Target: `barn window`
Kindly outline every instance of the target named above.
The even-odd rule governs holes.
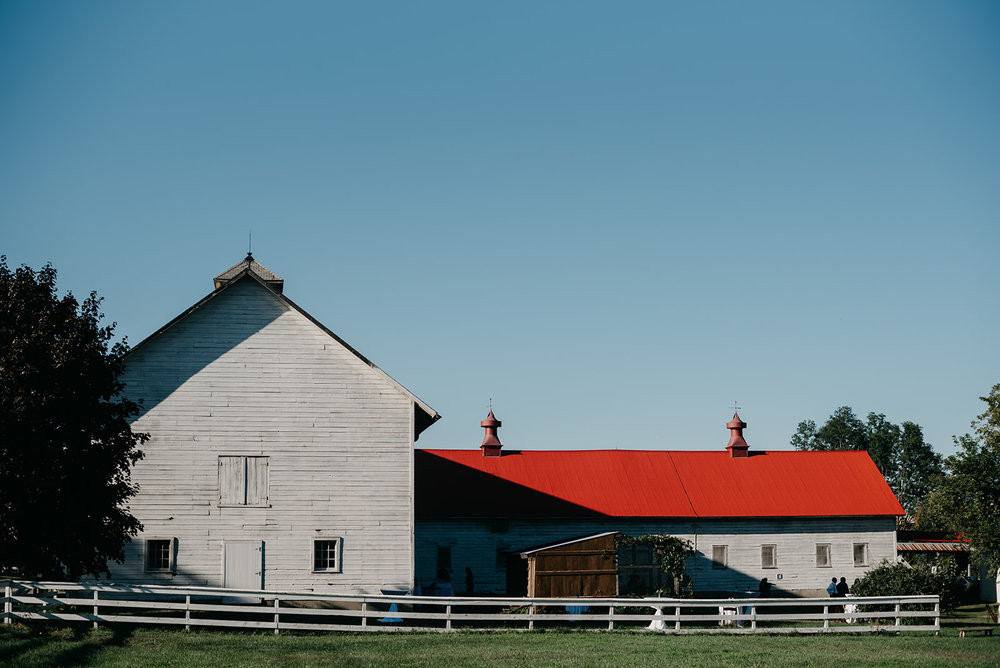
[[[868,543],[853,543],[853,550],[854,566],[868,566]]]
[[[623,595],[636,594],[640,595],[651,594],[662,587],[662,572],[655,562],[655,552],[651,545],[620,545],[618,552],[619,592]]]
[[[225,506],[266,506],[268,501],[268,457],[260,456],[219,456],[219,504]]]
[[[145,540],[145,546],[144,567],[146,572],[172,572],[173,568],[173,546],[174,540],[171,538],[151,538]]]
[[[766,544],[761,546],[761,568],[777,568],[776,544]]]
[[[313,572],[340,572],[340,552],[341,542],[340,538],[322,538],[313,540]]]
[[[831,559],[831,545],[828,543],[816,543],[816,567],[827,568],[832,566]]]
[[[443,576],[449,576],[451,569],[452,571],[451,546],[438,546],[437,551],[437,556],[436,567],[438,574],[438,580],[443,579]]]
[[[728,565],[728,546],[724,545],[712,545],[712,565],[713,569],[725,569]]]

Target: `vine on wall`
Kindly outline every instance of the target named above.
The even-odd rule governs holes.
[[[655,564],[664,574],[663,587],[656,591],[656,595],[666,597],[688,598],[693,595],[692,578],[686,571],[686,560],[695,554],[692,542],[665,534],[650,534],[635,536],[620,534],[615,539],[616,551],[623,547],[642,545],[652,548]]]

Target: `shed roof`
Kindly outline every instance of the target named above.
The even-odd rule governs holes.
[[[481,450],[418,450],[416,460],[416,515],[423,517],[458,516],[470,517],[581,516],[701,518],[763,517],[900,516],[905,513],[866,451],[805,452],[801,451],[755,452],[744,458],[733,458],[725,451],[649,451],[627,450],[550,451],[507,451],[500,457],[483,457]]]

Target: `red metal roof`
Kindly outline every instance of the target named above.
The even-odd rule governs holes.
[[[747,458],[732,458],[728,452],[591,450],[581,451],[506,451],[499,457],[486,457],[478,450],[417,450],[416,455],[416,514],[423,517],[582,516],[703,518],[744,517],[879,516],[904,515],[903,510],[866,451],[807,452],[799,451],[754,452]]]

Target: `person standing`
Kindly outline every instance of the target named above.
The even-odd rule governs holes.
[[[474,594],[474,576],[471,568],[467,566],[465,569],[465,595],[470,596]]]
[[[772,585],[768,581],[766,577],[762,578],[759,584],[759,594],[760,598],[768,598],[770,595]]]
[[[838,597],[837,581],[837,577],[833,577],[831,583],[827,586],[826,590],[830,597]]]
[[[846,597],[849,592],[849,587],[846,582],[846,577],[841,577],[840,582],[836,585],[837,597]]]

